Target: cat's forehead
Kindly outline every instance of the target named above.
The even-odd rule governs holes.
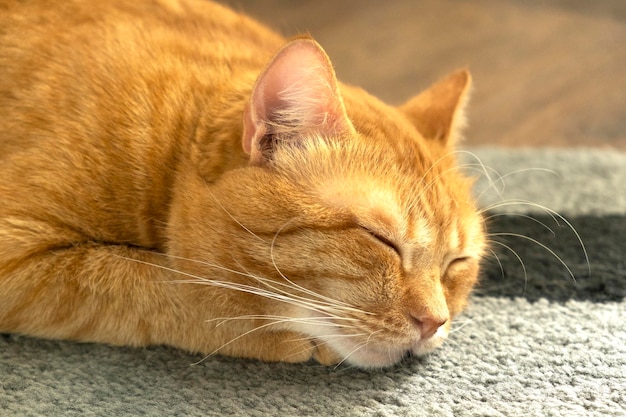
[[[374,222],[387,223],[405,234],[411,230],[401,228],[414,219],[433,220],[437,213],[433,208],[449,204],[451,200],[449,179],[454,176],[448,165],[440,157],[432,155],[426,145],[415,142],[413,138],[401,134],[395,137],[376,137],[360,134],[348,140],[342,138],[335,140],[319,137],[308,138],[300,147],[289,147],[276,154],[277,168],[300,188],[312,192],[313,201],[320,199],[323,204],[352,212],[360,218]],[[415,229],[425,229],[419,225]]]
[[[312,138],[301,148],[291,148],[290,152],[281,153],[279,166],[285,168],[286,175],[307,187],[312,187],[317,195],[332,205],[343,207],[361,207],[369,211],[387,214],[378,217],[387,217],[390,221],[405,219],[410,208],[420,204],[421,200],[428,197],[437,199],[434,195],[446,193],[446,187],[440,186],[444,179],[442,172],[445,168],[442,162],[431,155],[426,148],[403,136],[389,137],[374,137],[360,134],[355,138],[332,140],[318,137]]]
[[[444,242],[451,248],[460,248],[468,238],[480,232],[480,227],[469,191],[465,192],[471,186],[464,177],[459,174],[453,162],[423,151],[418,144],[403,146],[399,140],[394,147],[383,143],[374,143],[370,140],[353,141],[351,146],[330,149],[325,160],[318,162],[325,167],[314,186],[315,193],[323,203],[333,208],[345,209],[354,214],[358,221],[371,228],[379,228],[389,232],[399,241],[403,241],[409,245],[428,247],[437,242]]]
[[[398,194],[384,178],[377,178],[350,174],[340,177],[330,178],[320,183],[316,190],[322,201],[333,207],[348,209],[361,217],[367,218],[372,221],[383,222],[395,225],[403,223],[404,213],[401,200]]]
[[[385,155],[381,152],[368,156],[366,152],[348,152],[336,160],[334,169],[330,168],[327,175],[316,184],[315,191],[322,201],[332,207],[349,210],[361,221],[373,227],[379,225],[383,227],[388,226],[393,230],[403,235],[425,235],[424,222],[428,221],[429,210],[425,211],[421,209],[427,194],[431,194],[437,187],[420,192],[420,185],[424,182],[419,170],[411,170],[398,166],[394,156]]]

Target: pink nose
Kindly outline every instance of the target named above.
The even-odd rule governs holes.
[[[447,319],[444,319],[427,315],[418,317],[411,315],[411,318],[415,326],[419,329],[420,333],[420,337],[422,340],[430,338],[437,332],[440,327],[444,325],[447,321]]]

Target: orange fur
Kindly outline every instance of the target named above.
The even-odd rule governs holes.
[[[290,42],[244,16],[203,0],[113,1],[95,3],[86,1],[6,0],[0,6],[0,246],[0,331],[122,345],[167,344],[192,351],[291,362],[315,359],[323,363],[347,362],[364,367],[393,365],[407,352],[424,354],[442,343],[453,317],[461,311],[476,280],[485,242],[483,224],[470,195],[470,182],[458,172],[453,150],[470,80],[467,71],[458,71],[399,108],[389,107],[359,89],[338,83],[325,52],[306,36]]]

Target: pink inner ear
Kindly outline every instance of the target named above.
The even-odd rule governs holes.
[[[296,110],[307,111],[310,113],[325,112],[327,106],[332,106],[332,101],[336,92],[331,89],[334,82],[334,75],[330,66],[322,52],[312,44],[308,42],[299,42],[285,50],[275,60],[262,79],[257,92],[262,97],[254,97],[260,106],[258,110],[276,109],[282,106],[291,106]],[[265,111],[266,118],[272,115]]]
[[[325,53],[316,42],[306,39],[300,39],[290,43],[278,53],[258,79],[253,91],[251,100],[244,116],[244,128],[243,147],[254,162],[262,162],[263,157],[260,150],[260,142],[267,133],[284,134],[285,139],[296,140],[304,134],[314,132],[324,135],[335,135],[342,130],[351,129],[351,125],[345,113],[332,66]]]

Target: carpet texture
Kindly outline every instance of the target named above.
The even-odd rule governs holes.
[[[626,416],[626,154],[596,150],[511,150],[476,148],[471,151],[483,161],[486,171],[470,153],[462,155],[469,171],[481,176],[475,187],[482,205],[494,208],[489,212],[494,254],[485,263],[482,284],[473,296],[469,308],[457,321],[448,343],[427,358],[411,359],[389,370],[363,371],[344,366],[334,369],[313,364],[287,365],[213,357],[192,365],[203,358],[165,347],[138,349],[42,340],[12,335],[0,336],[0,416],[9,416],[349,416]],[[498,203],[523,199],[537,204],[503,205]],[[537,206],[542,205],[565,216],[566,221]],[[588,257],[588,263],[578,237],[582,238]]]

